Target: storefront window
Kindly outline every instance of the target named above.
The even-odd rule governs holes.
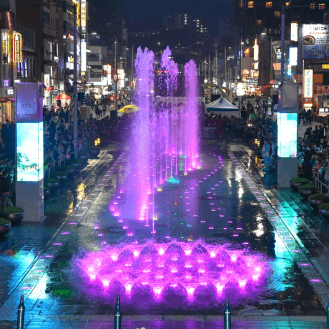
[[[0,115],[1,124],[6,123],[7,120],[12,121],[13,119],[12,115],[12,111],[11,102],[7,102],[5,103],[0,103],[0,109],[1,117]]]

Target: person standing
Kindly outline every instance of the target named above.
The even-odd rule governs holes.
[[[4,208],[8,207],[7,206],[10,194],[10,183],[8,173],[6,170],[3,170],[1,174],[0,181],[2,202],[1,203],[1,210],[2,214],[4,212]]]
[[[266,139],[265,139],[263,148],[262,148],[261,152],[263,156],[264,160],[265,168],[264,167],[263,171],[268,172],[269,170],[269,165],[270,157],[269,159],[270,146],[269,141]]]

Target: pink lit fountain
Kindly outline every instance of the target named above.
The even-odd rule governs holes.
[[[191,243],[176,242],[164,244],[151,242],[144,244],[128,244],[106,247],[101,251],[89,253],[75,257],[72,263],[72,267],[79,279],[74,281],[82,283],[80,288],[86,293],[105,300],[111,299],[115,294],[120,293],[125,303],[136,311],[158,304],[164,307],[188,309],[194,307],[210,309],[220,304],[229,296],[232,304],[239,304],[243,298],[256,299],[262,290],[268,269],[266,260],[259,255],[251,254],[250,250],[242,249],[233,251],[229,245],[207,245],[198,241]]]

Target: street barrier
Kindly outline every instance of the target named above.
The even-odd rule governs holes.
[[[18,307],[17,320],[17,329],[23,329],[24,327],[24,317],[25,313],[24,296],[22,295],[21,294],[20,303]]]
[[[121,319],[120,302],[120,295],[117,295],[116,310],[115,308],[114,319],[114,329],[121,329]]]
[[[229,298],[226,298],[226,303],[224,311],[224,329],[231,329],[231,310],[229,304]]]

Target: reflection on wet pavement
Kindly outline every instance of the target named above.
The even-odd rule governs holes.
[[[177,240],[181,243],[193,243],[202,237],[205,244],[219,246],[229,243],[231,251],[241,250],[247,246],[249,254],[262,254],[268,263],[270,269],[260,292],[255,298],[250,298],[246,295],[238,301],[234,308],[235,315],[320,315],[324,314],[316,285],[326,288],[315,267],[303,258],[307,249],[314,258],[316,250],[323,250],[321,245],[309,246],[303,239],[305,228],[282,202],[291,194],[272,193],[280,202],[270,198],[270,193],[258,189],[257,185],[239,163],[241,157],[234,153],[239,162],[235,160],[232,152],[224,150],[217,152],[211,145],[203,151],[204,167],[195,174],[178,177],[183,184],[164,185],[155,196],[157,218],[155,228],[159,242],[167,245]],[[111,170],[105,174],[105,162],[103,172],[93,181],[103,185],[94,185],[90,182],[79,182],[76,187],[76,204],[83,202],[59,233],[30,272],[29,280],[13,292],[12,297],[0,310],[0,319],[13,318],[19,294],[24,291],[28,297],[26,305],[31,314],[110,314],[114,306],[114,299],[110,297],[111,293],[106,291],[107,281],[101,282],[95,287],[90,279],[72,273],[72,257],[85,255],[82,250],[96,253],[108,244],[114,246],[119,243],[129,245],[137,241],[145,242],[153,237],[150,228],[146,228],[139,222],[132,219],[120,222],[110,209],[114,196],[120,195],[119,189],[113,190],[117,183]],[[134,314],[150,313],[157,314],[222,314],[222,297],[216,293],[213,305],[194,308],[183,307],[175,308],[154,303],[152,309],[144,310],[127,306],[127,313]],[[6,263],[6,279],[19,264],[15,258],[1,254],[1,263]],[[12,283],[6,281],[5,294],[18,285],[17,279],[27,270],[23,265],[16,273]],[[21,255],[35,259],[34,250],[25,250],[21,247]],[[118,203],[119,208],[128,203],[124,193]],[[68,216],[73,200],[67,197],[66,210]],[[295,210],[304,211],[302,205],[295,200]],[[50,239],[54,231],[44,238],[40,245]],[[302,239],[303,246],[296,246],[296,238]],[[115,164],[119,167],[125,165],[122,158]],[[99,293],[88,293],[88,289],[98,289]],[[149,296],[154,301],[154,290]],[[39,279],[36,286],[34,276]],[[11,249],[9,245],[1,250]],[[1,298],[1,302],[5,303],[5,298]],[[17,256],[21,262],[23,257]],[[130,228],[129,233],[125,226]],[[81,289],[81,283],[85,289]]]

